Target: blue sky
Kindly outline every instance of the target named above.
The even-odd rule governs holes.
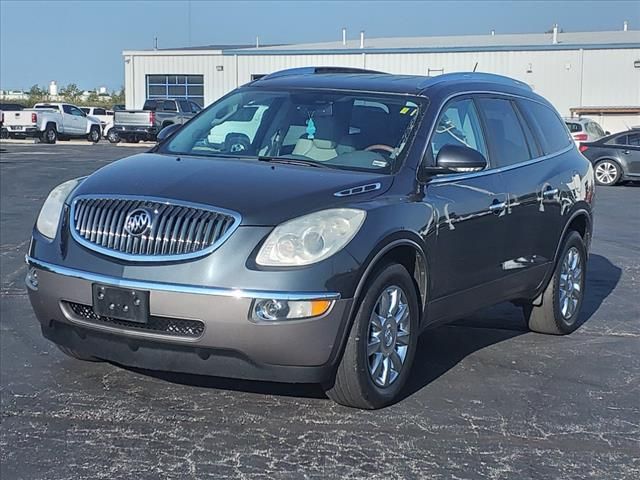
[[[104,85],[117,90],[123,83],[122,50],[152,48],[154,35],[158,37],[160,48],[223,43],[253,43],[257,34],[263,43],[296,43],[341,39],[341,28],[345,26],[351,39],[364,29],[368,37],[477,34],[495,29],[497,33],[520,33],[543,32],[556,22],[566,31],[619,30],[626,19],[632,29],[640,29],[640,1],[446,1],[442,2],[412,1],[216,1],[186,1],[22,1],[0,0],[0,89],[25,89],[36,83],[43,85],[54,79],[61,85],[73,82],[86,89]]]

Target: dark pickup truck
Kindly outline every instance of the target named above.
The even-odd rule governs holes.
[[[200,111],[201,107],[194,102],[182,99],[147,99],[142,110],[129,110],[115,111],[114,118],[114,127],[110,132],[108,138],[111,143],[117,143],[122,140],[128,142],[136,143],[140,141],[155,141],[157,133],[164,127],[174,124],[183,124]]]

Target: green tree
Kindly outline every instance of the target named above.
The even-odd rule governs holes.
[[[60,91],[60,95],[68,102],[72,103],[76,103],[80,98],[83,92],[76,84],[72,83],[64,87]]]
[[[26,101],[27,105],[30,107],[37,103],[49,100],[48,99],[48,93],[46,89],[36,84],[34,84],[27,92],[28,97]]]

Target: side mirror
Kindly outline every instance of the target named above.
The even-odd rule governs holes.
[[[157,143],[161,143],[167,139],[169,137],[183,125],[180,124],[172,124],[167,126],[158,132],[157,137],[156,136]]]
[[[421,166],[419,180],[425,180],[429,177],[436,174],[457,173],[482,170],[487,167],[488,163],[485,157],[479,152],[469,147],[450,144],[444,146],[440,149],[436,159],[435,166]]]
[[[609,131],[605,131],[605,135],[609,135],[612,133]]]

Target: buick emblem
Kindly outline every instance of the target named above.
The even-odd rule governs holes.
[[[151,214],[147,210],[138,208],[132,211],[126,217],[124,225],[124,230],[132,236],[137,236],[141,235],[149,230],[151,226]]]

